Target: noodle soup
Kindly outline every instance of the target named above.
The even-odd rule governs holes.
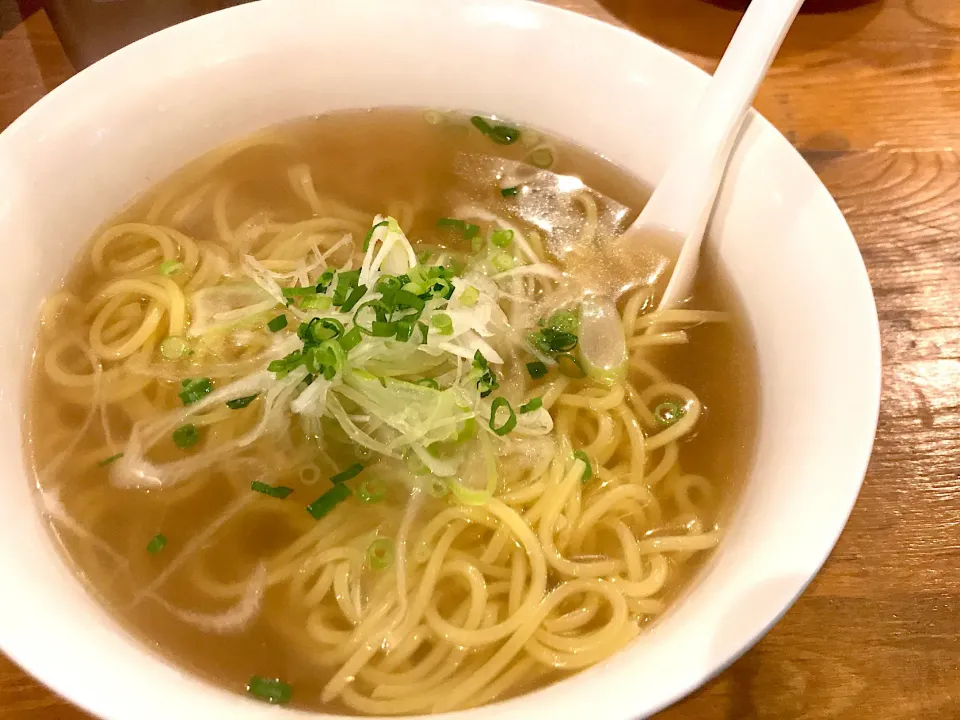
[[[38,500],[65,552],[88,586],[132,631],[177,663],[223,686],[265,702],[362,715],[422,714],[475,706],[540,687],[616,653],[662,613],[718,541],[748,460],[754,420],[754,358],[734,299],[708,261],[688,308],[655,314],[657,279],[624,292],[619,304],[628,357],[615,371],[598,373],[578,341],[580,300],[590,288],[583,258],[603,257],[605,200],[585,188],[573,190],[564,207],[578,212],[560,222],[548,197],[537,205],[541,223],[527,222],[516,209],[532,195],[522,176],[478,174],[468,158],[491,157],[572,176],[625,206],[640,207],[644,191],[614,166],[575,147],[501,121],[408,110],[338,113],[284,125],[204,156],[142,197],[97,233],[43,310],[28,415],[28,452],[37,475]]]

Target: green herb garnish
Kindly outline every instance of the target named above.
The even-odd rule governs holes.
[[[286,315],[280,315],[268,321],[267,326],[271,332],[277,332],[287,327],[288,321]]]
[[[325,311],[330,309],[332,305],[332,299],[325,295],[316,294],[300,298],[299,305],[303,310],[316,310]]]
[[[364,467],[361,463],[355,463],[330,478],[331,482],[336,485],[347,481],[357,476],[363,471]]]
[[[183,263],[173,260],[168,260],[160,263],[158,270],[160,275],[169,276],[179,273],[184,268]]]
[[[366,558],[368,565],[375,570],[380,570],[388,568],[393,563],[395,555],[395,545],[393,541],[388,538],[378,538],[372,542],[367,551]]]
[[[357,497],[364,503],[369,504],[373,504],[382,501],[386,494],[386,484],[381,478],[368,478],[361,482],[356,492]]]
[[[146,547],[147,552],[151,554],[155,554],[163,550],[167,543],[167,539],[163,534],[157,533],[148,543]]]
[[[111,456],[101,460],[97,463],[98,467],[104,467],[112,463],[124,456],[123,451]]]
[[[213,390],[212,381],[208,378],[197,378],[193,379],[186,379],[181,382],[182,390],[178,394],[184,405],[189,405],[197,402]]]
[[[454,331],[452,318],[448,315],[444,313],[436,313],[431,318],[431,324],[438,334],[443,335],[452,335]]]
[[[665,428],[670,426],[677,422],[685,413],[685,407],[681,402],[673,400],[674,401],[666,401],[662,402],[655,407],[653,411],[653,415],[656,423],[659,428]]]
[[[366,235],[361,249],[365,252],[368,250],[370,242],[375,231],[380,227],[389,225],[389,220],[384,220],[372,226],[368,231]]]
[[[546,375],[548,371],[547,367],[542,361],[534,361],[526,364],[526,367],[529,374],[533,379],[539,379]]]
[[[251,489],[256,492],[275,498],[284,499],[293,493],[293,489],[288,487],[271,485],[257,481],[253,481],[251,484]]]
[[[514,238],[514,231],[509,229],[501,229],[493,232],[491,238],[492,244],[498,247],[503,248],[509,247],[512,243]]]
[[[516,196],[519,191],[519,186],[514,186],[500,189],[500,193],[504,198]]]
[[[248,396],[233,399],[226,402],[227,407],[233,410],[242,409],[246,407],[258,397],[259,393]]]
[[[320,496],[306,508],[307,512],[317,520],[321,519],[339,504],[349,498],[351,494],[349,487],[342,483],[337,483],[329,490]]]
[[[353,289],[358,286],[360,270],[342,271],[337,276],[337,284],[334,293],[332,304],[335,306],[340,306],[346,301]]]
[[[360,329],[356,326],[354,326],[337,340],[345,352],[348,352],[358,345],[362,340],[362,335]]]
[[[200,432],[194,424],[185,424],[176,429],[172,434],[173,441],[179,449],[186,449],[195,445],[200,441]]]
[[[475,306],[479,299],[480,293],[478,289],[471,285],[464,290],[459,297],[459,300],[462,305],[466,307],[471,307]]]
[[[473,116],[470,121],[478,130],[498,144],[505,145],[509,145],[515,143],[520,137],[521,133],[519,129],[510,126],[499,124],[493,125],[483,117],[477,116]]]
[[[551,316],[547,322],[550,328],[558,332],[576,334],[579,328],[579,321],[577,315],[570,311],[558,311]]]
[[[520,414],[523,414],[531,412],[541,408],[542,406],[542,397],[534,397],[526,403],[520,406],[519,410]]]
[[[491,263],[498,272],[505,272],[514,268],[516,263],[514,257],[506,252],[502,251],[495,254],[491,259]]]
[[[499,383],[495,373],[489,367],[488,361],[478,349],[475,353],[472,365],[474,370],[478,373],[477,387],[480,393],[481,398],[486,397],[499,387]]]
[[[592,465],[586,453],[582,450],[576,450],[573,454],[575,459],[583,460],[585,467],[581,479],[582,484],[586,484],[592,476]]]
[[[292,695],[292,689],[290,685],[277,679],[270,679],[255,675],[250,678],[246,688],[248,694],[271,704],[283,705],[290,702]]]
[[[342,312],[351,312],[355,306],[367,291],[367,287],[364,285],[359,285],[353,288],[347,298],[343,303],[341,307]]]
[[[515,428],[517,424],[517,418],[515,413],[509,402],[504,397],[498,397],[492,402],[489,424],[490,429],[498,436],[502,436],[507,434]],[[508,410],[508,418],[499,426],[496,425],[496,416],[499,409],[504,407]]]
[[[286,298],[296,298],[317,295],[317,288],[313,285],[308,287],[302,287],[282,288],[282,295]]]

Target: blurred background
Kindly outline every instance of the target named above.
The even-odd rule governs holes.
[[[53,27],[72,65],[77,69],[81,69],[114,50],[158,30],[196,16],[252,0],[0,0],[0,33],[10,29],[42,8],[46,10]],[[735,11],[742,11],[750,0],[659,0],[655,2],[632,0],[599,0],[611,13],[642,32],[665,17],[695,19],[699,22],[717,22],[715,34],[719,48],[724,46],[736,21]],[[876,0],[807,0],[802,11],[807,14],[838,12],[865,5]],[[708,2],[721,9],[713,18],[704,14],[703,2]],[[684,34],[691,35],[686,26]]]

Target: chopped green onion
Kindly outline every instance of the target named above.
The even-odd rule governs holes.
[[[104,467],[110,464],[123,457],[124,453],[120,452],[102,460],[97,463],[98,467]]]
[[[520,414],[523,414],[531,412],[541,408],[542,406],[542,397],[535,397],[519,407]]]
[[[313,318],[307,323],[301,323],[297,330],[298,337],[306,343],[319,343],[336,338],[343,334],[344,330],[343,324],[338,320],[334,318]]]
[[[368,565],[375,570],[380,570],[385,569],[392,565],[395,557],[395,545],[393,541],[388,538],[378,538],[372,542],[367,551],[366,557]]]
[[[517,423],[517,418],[515,413],[509,402],[504,397],[499,397],[493,400],[491,407],[491,413],[489,423],[489,427],[496,435],[501,436],[505,435],[515,428]],[[503,424],[498,427],[496,424],[496,414],[501,407],[506,407],[509,414]]]
[[[471,251],[474,253],[478,253],[483,247],[484,240],[479,234],[471,239]]]
[[[540,341],[536,343],[538,347],[545,348],[551,353],[564,352],[568,352],[572,350],[577,346],[578,340],[577,335],[571,332],[560,331],[552,327],[544,327],[539,332]]]
[[[349,487],[342,483],[338,483],[332,488],[320,496],[306,508],[307,512],[317,520],[321,519],[339,504],[349,498],[351,494]]]
[[[479,232],[480,228],[476,225],[459,219],[451,218],[440,218],[437,222],[437,227],[442,227],[449,228],[458,232],[466,239],[473,239]]]
[[[335,289],[332,304],[335,306],[340,306],[345,302],[353,289],[358,286],[360,270],[342,271],[337,276],[337,285]]]
[[[277,332],[287,327],[288,321],[286,315],[280,315],[268,321],[267,326],[271,332]]]
[[[515,260],[513,256],[505,252],[497,252],[490,261],[497,271],[504,272],[513,269],[515,266]]]
[[[233,410],[242,409],[246,407],[257,398],[259,394],[254,394],[252,395],[233,399],[226,402],[228,408]]]
[[[332,281],[336,273],[335,269],[327,268],[318,279],[316,287],[317,289],[317,293],[324,293]]]
[[[353,316],[354,327],[363,333],[369,335],[373,334],[372,326],[373,322],[379,321],[383,322],[386,321],[386,312],[382,306],[381,302],[377,300],[372,300],[364,303],[357,308]]]
[[[427,387],[432,389],[439,390],[440,388],[439,384],[436,379],[427,377],[426,378],[422,378],[416,381],[416,385]]]
[[[678,401],[664,401],[657,405],[653,411],[653,415],[657,425],[660,428],[665,428],[677,422],[685,413],[685,408],[683,404]]]
[[[393,299],[395,307],[399,309],[412,309],[418,311],[422,311],[425,306],[425,301],[417,295],[405,290],[400,289],[394,294]]]
[[[421,331],[423,338],[423,343],[427,343],[428,333],[428,328],[427,324],[421,321],[417,321],[417,326]]]
[[[445,278],[438,278],[431,289],[431,294],[435,297],[441,297],[445,299],[449,299],[452,296],[454,288],[451,282]]]
[[[295,350],[283,358],[271,361],[267,367],[268,371],[276,373],[278,379],[285,377],[289,372],[297,367],[304,362],[303,352],[299,350]]]
[[[439,335],[452,335],[454,331],[452,318],[448,315],[444,313],[436,313],[431,318],[431,324],[436,330]]]
[[[478,130],[495,142],[502,145],[509,145],[514,143],[520,138],[521,134],[520,129],[505,125],[492,125],[485,119],[479,116],[473,116],[470,121]]]
[[[175,360],[192,353],[187,343],[181,337],[171,336],[162,340],[159,347],[162,358],[169,360]]]
[[[559,371],[566,376],[576,379],[586,377],[586,374],[579,360],[570,353],[563,353],[556,356]]]
[[[305,364],[310,373],[322,373],[327,380],[332,379],[337,373],[342,371],[346,363],[346,353],[339,344],[328,339],[319,345],[312,345],[304,350],[303,356]]]
[[[172,434],[173,441],[179,449],[186,449],[195,445],[200,441],[200,433],[194,424],[185,424],[176,429]]]
[[[407,342],[411,336],[414,324],[413,323],[413,318],[409,319],[402,319],[396,322],[396,339],[400,342]]]
[[[313,285],[308,287],[302,287],[282,288],[282,295],[287,298],[303,297],[317,294],[317,288]]]
[[[254,674],[249,681],[246,687],[247,692],[253,696],[268,703],[280,705],[287,704],[290,700],[292,696],[292,689],[290,685],[277,679],[270,679],[255,675]]]
[[[434,253],[430,250],[425,250],[417,255],[417,260],[419,264],[426,264]]]
[[[360,483],[356,492],[358,499],[362,502],[368,504],[373,504],[382,501],[386,494],[386,484],[381,478],[368,478]]]
[[[374,337],[382,337],[387,338],[392,337],[396,334],[397,328],[397,323],[392,321],[374,321],[371,326],[371,335]]]
[[[338,339],[338,342],[345,351],[348,352],[358,345],[362,340],[362,335],[360,330],[356,325]]]
[[[280,486],[274,486],[258,481],[253,481],[251,484],[251,489],[256,492],[275,498],[284,499],[293,493],[293,489],[288,487]]]
[[[491,241],[495,246],[502,248],[509,247],[513,241],[514,237],[514,231],[510,229],[502,229],[492,232]]]
[[[179,396],[184,405],[189,405],[197,402],[214,389],[210,378],[197,378],[195,379],[186,379],[181,382],[182,389]]]
[[[389,220],[383,220],[370,228],[366,235],[361,249],[365,252],[368,250],[370,242],[375,231],[380,227],[389,225]]]
[[[359,285],[351,290],[349,295],[342,305],[341,310],[343,312],[351,312],[355,306],[367,291],[367,286],[363,285]]]
[[[508,197],[512,197],[517,195],[519,191],[519,186],[514,186],[500,189],[500,193],[504,198]]]
[[[539,168],[546,169],[552,166],[554,162],[554,157],[553,153],[549,148],[543,147],[535,150],[530,154],[529,159],[530,163]]]
[[[364,467],[361,463],[355,463],[344,470],[329,478],[333,484],[340,484],[357,476],[363,471]]]
[[[575,313],[568,311],[558,311],[551,316],[548,321],[548,326],[558,332],[571,333],[576,333],[579,328],[579,320]]]
[[[332,299],[328,296],[318,294],[304,297],[300,300],[299,304],[302,309],[309,310],[317,310],[324,311],[329,310],[332,305]]]
[[[163,262],[158,266],[159,274],[166,276],[170,276],[178,273],[184,268],[183,263],[173,260],[168,260]]]
[[[149,542],[146,547],[147,552],[151,554],[155,554],[161,551],[167,545],[167,539],[163,534],[157,533]]]
[[[481,399],[486,397],[499,387],[499,383],[494,372],[490,370],[488,362],[479,349],[475,353],[472,366],[479,374],[479,378],[477,381],[477,387],[480,392]]]
[[[581,480],[582,484],[586,484],[592,476],[592,465],[586,453],[582,450],[576,450],[573,454],[575,459],[579,459],[586,465],[582,475]]]
[[[526,364],[526,367],[529,374],[533,379],[539,379],[547,374],[547,367],[542,361],[534,361]]]
[[[476,287],[472,286],[468,286],[459,296],[459,300],[462,305],[466,307],[471,307],[475,306],[479,299],[480,293]]]

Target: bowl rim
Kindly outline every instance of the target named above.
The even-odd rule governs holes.
[[[249,14],[252,20],[260,14],[273,12],[296,13],[298,3],[286,3],[282,0],[262,1],[236,6],[195,18],[155,33],[120,49],[74,75],[46,95],[16,118],[0,135],[0,156],[4,151],[4,145],[19,140],[20,134],[29,134],[33,125],[73,101],[81,100],[88,86],[99,87],[117,67],[141,53],[149,53],[152,46],[163,47],[173,45],[180,35],[206,29],[213,30],[226,18]],[[869,289],[869,279],[858,248],[859,271],[867,284],[871,314],[869,321],[870,348],[866,351],[874,361],[872,366],[864,369],[873,386],[869,408],[864,411],[870,419],[870,441],[850,455],[858,456],[859,479],[842,522],[837,525],[814,573],[798,586],[793,598],[756,633],[742,641],[738,650],[715,664],[711,674],[692,676],[686,686],[644,709],[652,714],[676,702],[720,674],[756,644],[789,610],[814,578],[831,554],[854,507],[868,467],[878,423],[882,382],[880,329],[875,300]],[[709,75],[687,59],[626,28],[566,8],[521,0],[447,0],[454,8],[458,5],[503,8],[521,7],[527,12],[562,18],[573,25],[582,24],[594,33],[610,33],[626,38],[631,42],[647,46],[646,50],[658,55],[664,63],[681,63],[698,75],[698,82],[705,82]],[[60,693],[58,680],[33,663],[21,662],[22,653],[5,645],[1,648],[13,660],[50,688],[71,702],[96,715],[102,704],[91,694],[84,698],[70,697]],[[787,142],[775,127],[755,110],[751,110],[749,122],[760,133],[774,135],[785,143]],[[817,186],[827,198],[855,249],[856,241],[834,200],[818,179]],[[478,717],[475,710],[441,714],[445,717]],[[351,0],[358,5],[377,5],[385,0]],[[513,701],[505,700],[482,706],[478,710],[491,709]],[[426,7],[424,0],[407,0],[407,5]],[[299,711],[292,716],[314,717],[313,713]],[[791,152],[805,165],[803,158],[791,147]],[[526,695],[539,695],[549,687]],[[0,624],[0,641],[5,637]]]

